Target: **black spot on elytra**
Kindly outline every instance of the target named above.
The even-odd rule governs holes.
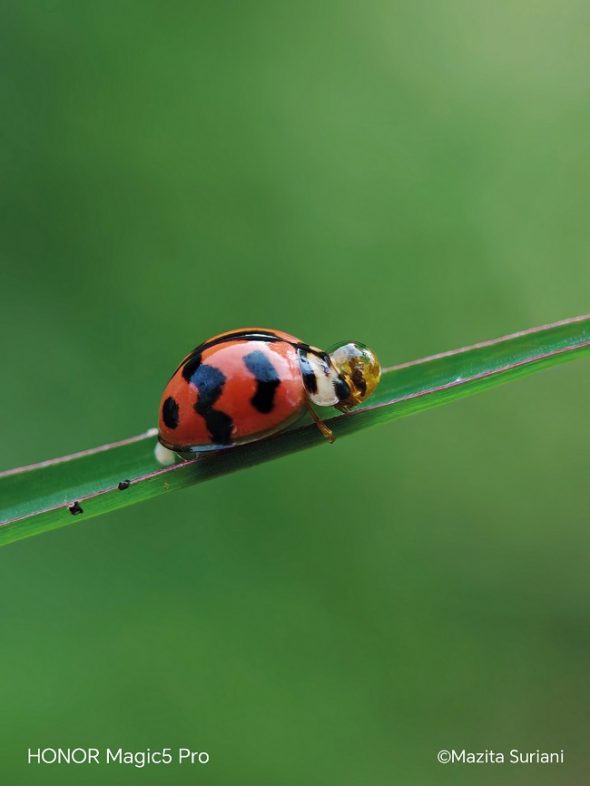
[[[311,394],[317,393],[318,388],[316,375],[308,359],[308,353],[306,349],[300,348],[298,351],[300,367],[303,379],[304,386],[307,392]]]
[[[197,388],[199,394],[198,399],[194,406],[195,411],[204,418],[213,443],[221,445],[231,444],[231,437],[233,429],[232,417],[221,411],[212,408],[222,393],[226,378],[220,370],[206,364],[199,364],[189,381]]]
[[[182,371],[182,375],[185,380],[190,382],[193,375],[200,365],[202,359],[201,352],[194,352],[189,358],[184,365]]]
[[[81,514],[84,512],[78,501],[76,501],[68,507],[69,511],[72,515],[76,515]]]
[[[118,490],[126,490],[130,485],[130,480],[123,480],[118,483]]]
[[[178,405],[174,397],[168,396],[164,402],[162,408],[162,417],[165,425],[170,429],[174,429],[178,426],[179,416]]]
[[[269,358],[261,350],[256,350],[243,357],[245,364],[249,371],[255,376],[257,383],[257,388],[255,393],[251,400],[252,405],[261,413],[270,413],[274,406],[274,399],[276,390],[280,384],[280,379],[276,370]]]

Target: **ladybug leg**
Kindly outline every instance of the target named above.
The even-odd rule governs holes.
[[[332,444],[335,440],[335,437],[331,429],[322,421],[313,408],[309,401],[306,398],[305,404],[308,411],[311,417],[323,436]]]

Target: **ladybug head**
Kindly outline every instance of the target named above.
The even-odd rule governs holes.
[[[381,375],[381,367],[379,361],[373,351],[363,344],[356,341],[338,345],[329,353],[332,364],[338,373],[341,380],[346,384],[342,386],[342,397],[339,403],[340,406],[349,407],[359,404],[371,395],[378,385]]]

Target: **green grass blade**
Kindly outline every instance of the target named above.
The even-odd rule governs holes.
[[[180,488],[319,444],[330,449],[314,425],[305,421],[300,426],[261,441],[215,454],[204,454],[192,460],[162,468],[154,458],[155,430],[127,440],[31,466],[0,473],[0,497],[2,504],[0,523],[0,546],[38,533],[73,523]],[[590,314],[385,369],[379,388],[367,403],[347,415],[335,414],[326,421],[339,438],[366,427],[393,420],[467,396],[552,365],[579,357],[590,350]],[[83,512],[73,516],[69,508],[77,500]],[[119,489],[120,481],[131,481],[128,487]]]

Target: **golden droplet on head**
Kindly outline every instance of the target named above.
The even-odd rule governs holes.
[[[365,400],[374,392],[381,378],[381,368],[379,360],[373,351],[362,343],[356,342],[349,342],[336,346],[330,353],[330,358],[334,366],[350,388],[350,397],[342,403],[349,406],[353,406]]]

